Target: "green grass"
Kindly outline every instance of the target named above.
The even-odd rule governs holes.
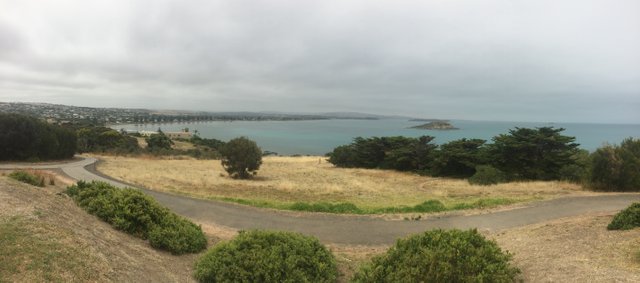
[[[95,281],[99,279],[92,265],[97,261],[89,255],[87,251],[68,240],[72,235],[69,231],[60,230],[47,224],[22,217],[12,217],[10,218],[0,218],[0,282],[33,282],[37,281],[48,282],[86,282]]]
[[[308,202],[280,203],[256,200],[251,200],[236,198],[220,198],[212,197],[208,199],[218,200],[257,207],[285,210],[312,212],[319,212],[341,214],[379,214],[402,213],[430,213],[461,210],[494,208],[499,206],[512,204],[525,201],[524,199],[501,198],[485,198],[467,202],[457,202],[448,204],[444,204],[438,200],[427,200],[419,204],[412,206],[379,207],[375,208],[363,208],[349,202],[338,202],[334,203],[326,202]]]

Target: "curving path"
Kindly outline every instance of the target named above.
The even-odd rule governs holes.
[[[498,230],[526,225],[559,218],[578,215],[591,212],[614,211],[622,209],[636,201],[640,201],[640,194],[611,194],[599,196],[579,197],[569,197],[534,203],[527,207],[493,213],[469,216],[447,216],[419,221],[389,221],[374,217],[312,213],[296,213],[258,208],[217,201],[197,199],[138,188],[177,213],[201,223],[213,223],[239,229],[248,229],[257,228],[295,231],[316,236],[322,241],[329,243],[364,245],[390,244],[400,237],[434,228],[474,228],[490,230]],[[38,165],[28,165],[0,164],[0,169],[17,169],[22,168],[45,169],[58,169],[74,179],[89,181],[95,180],[107,182],[118,187],[130,187],[132,186],[96,174],[86,169],[95,166],[97,159],[87,158],[76,162]]]

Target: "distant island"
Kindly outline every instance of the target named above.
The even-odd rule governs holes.
[[[457,128],[452,125],[447,121],[434,121],[428,123],[411,127],[409,128],[413,129],[434,130],[457,130],[460,128]]]
[[[411,119],[408,121],[413,122],[449,122],[448,120],[436,119],[432,119],[418,118],[414,118],[416,119]]]

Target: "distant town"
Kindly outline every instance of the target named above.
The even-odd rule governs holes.
[[[84,107],[42,103],[32,103],[0,102],[0,113],[18,113],[37,117],[53,124],[80,124],[103,125],[130,124],[151,124],[214,121],[281,121],[304,120],[349,119],[379,119],[374,115],[347,113],[339,113],[323,115],[290,114],[250,112],[200,112],[173,110],[130,109],[124,108],[102,108]]]

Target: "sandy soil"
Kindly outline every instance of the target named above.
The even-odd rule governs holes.
[[[610,231],[605,228],[613,217],[614,211],[609,213],[597,213],[551,221],[508,230],[489,236],[495,238],[502,248],[514,252],[514,264],[523,270],[523,279],[527,282],[640,282],[640,228],[628,231]]]

